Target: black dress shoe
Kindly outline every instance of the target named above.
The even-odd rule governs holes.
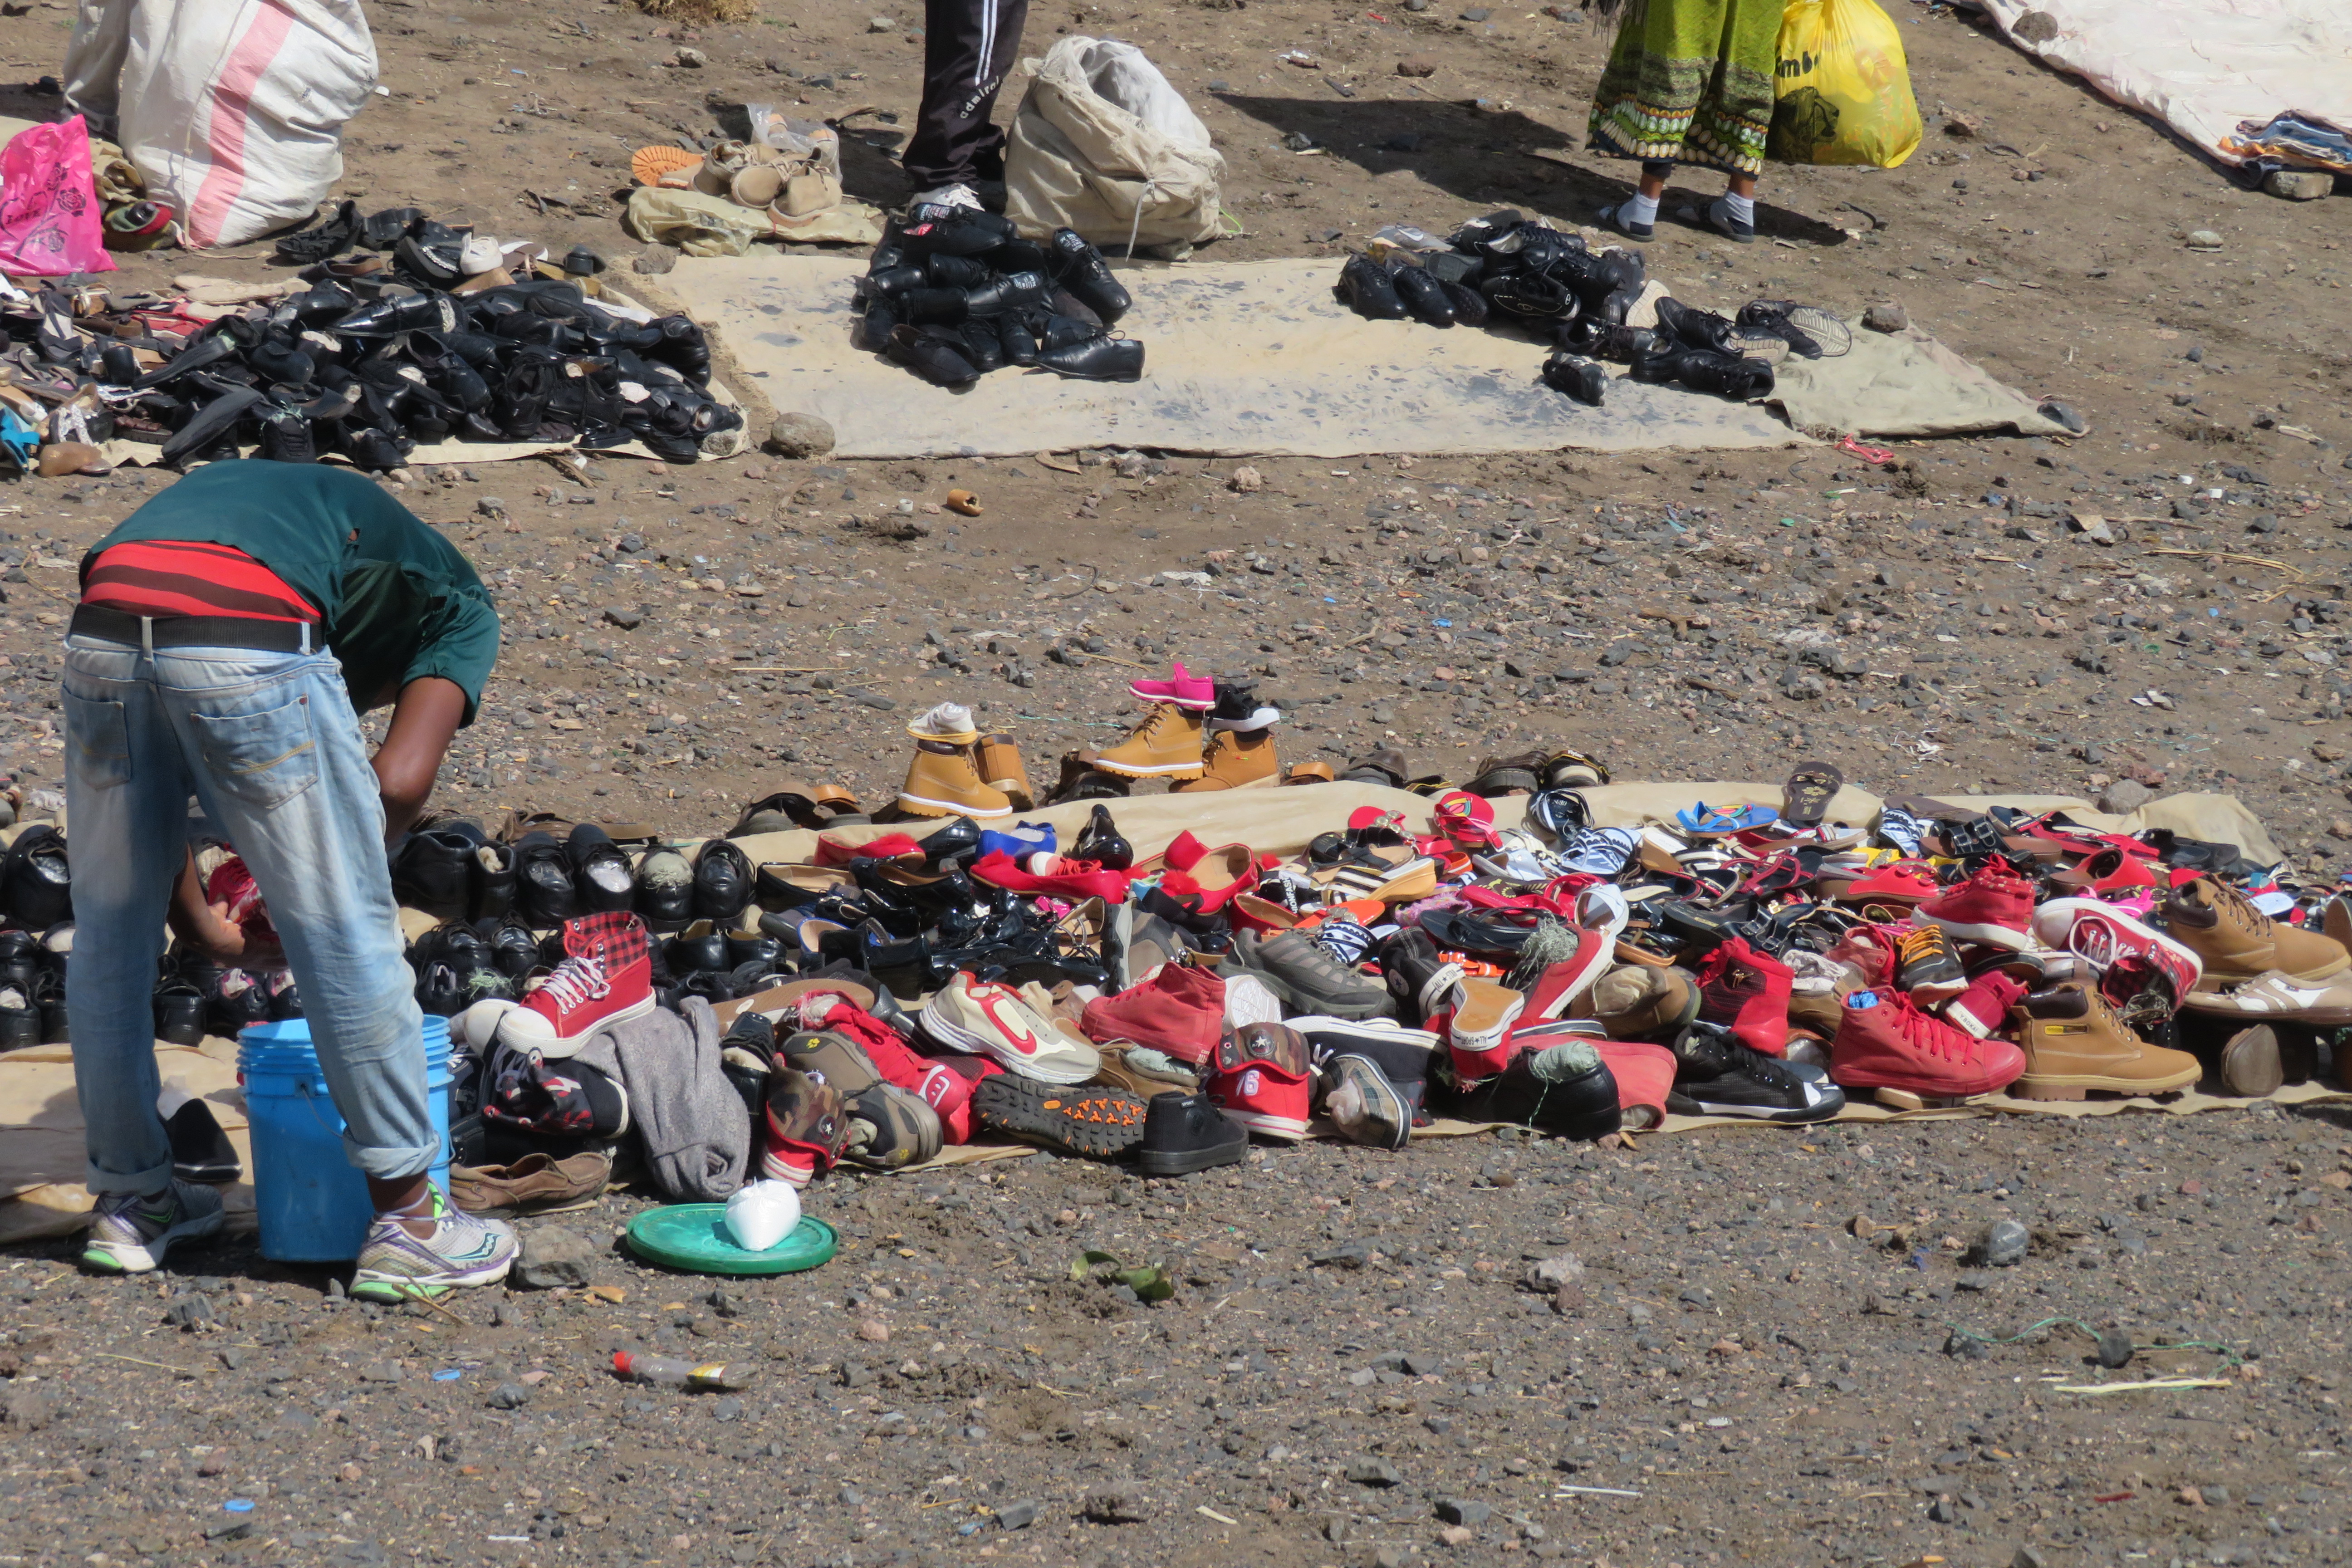
[[[676,931],[693,920],[694,875],[692,867],[676,849],[657,847],[648,851],[639,863],[635,910],[656,930]]]
[[[693,903],[694,918],[710,920],[723,928],[732,924],[751,903],[756,874],[747,856],[729,839],[715,838],[705,841],[695,862]]]
[[[387,337],[408,331],[447,332],[458,330],[461,321],[458,305],[451,296],[435,290],[401,295],[386,295],[354,309],[336,321],[331,329],[337,335],[361,337]]]
[[[928,202],[912,206],[897,240],[908,258],[927,258],[934,254],[979,257],[1019,237],[1017,228],[1003,216]]]
[[[573,873],[581,913],[597,913],[630,910],[636,890],[629,858],[599,826],[583,823],[572,828],[565,842],[565,853]]]
[[[1204,1094],[1187,1095],[1172,1092],[1154,1096],[1148,1104],[1143,1134],[1135,1153],[1138,1174],[1152,1177],[1181,1176],[1218,1166],[1241,1163],[1248,1155],[1248,1131],[1226,1115]]]
[[[1621,1121],[1619,1092],[1612,1072],[1589,1041],[1572,1034],[1573,1026],[1557,1024],[1515,1032],[1515,1041],[1524,1033],[1529,1045],[1502,1074],[1477,1086],[1464,1100],[1464,1114],[1479,1121],[1510,1122],[1576,1141],[1591,1141],[1619,1131]]]
[[[997,319],[986,317],[974,317],[965,321],[957,335],[964,348],[965,355],[975,370],[983,375],[1002,367],[1007,363]]]
[[[42,1032],[41,1015],[20,992],[0,993],[0,1051],[15,1050],[40,1044]]]
[[[467,907],[469,914],[475,921],[498,920],[509,914],[513,906],[517,878],[513,847],[487,840],[476,846],[469,859]]]
[[[1564,353],[1556,353],[1547,359],[1539,373],[1543,384],[1594,407],[1602,405],[1609,377],[1599,364]]]
[[[981,830],[970,817],[958,816],[922,839],[921,844],[926,866],[934,870],[949,869],[970,861],[977,854]]]
[[[1014,312],[999,319],[996,324],[998,338],[1005,362],[1024,368],[1034,363],[1041,346],[1033,325],[1036,312]]]
[[[478,921],[476,930],[485,940],[488,966],[510,979],[520,980],[540,963],[539,940],[527,926],[509,917],[493,917]]]
[[[969,385],[978,380],[980,374],[964,353],[942,340],[927,334],[915,325],[900,324],[892,331],[883,348],[887,358],[908,368],[932,384],[951,387]]]
[[[245,350],[244,360],[248,367],[270,381],[296,387],[309,386],[315,373],[315,359],[283,332],[274,332]]]
[[[0,861],[0,894],[5,894],[7,913],[20,924],[32,930],[43,930],[71,918],[71,879],[66,839],[53,826],[37,823],[23,831]]]
[[[1119,833],[1108,806],[1097,805],[1092,810],[1088,821],[1071,844],[1070,852],[1074,858],[1093,861],[1110,870],[1123,871],[1133,866],[1134,855],[1132,845]]]
[[[177,1045],[196,1046],[204,1039],[205,995],[197,986],[184,980],[171,980],[159,986],[153,995],[155,1038]]]
[[[0,986],[12,987],[27,993],[40,969],[38,959],[40,949],[39,941],[31,931],[13,929],[0,931]]]
[[[1097,381],[1132,381],[1141,378],[1145,355],[1144,344],[1139,340],[1098,338],[1089,342],[1066,347],[1041,350],[1035,361],[1038,366],[1072,378]]]
[[[1334,289],[1335,295],[1360,316],[1373,320],[1403,320],[1410,313],[1388,271],[1368,257],[1358,255],[1349,257]]]
[[[532,831],[513,846],[517,879],[514,907],[524,921],[536,930],[559,925],[581,912],[575,876],[562,844],[550,833]],[[564,956],[559,950],[557,962]]]
[[[923,285],[933,289],[971,290],[991,282],[998,274],[986,260],[935,252],[924,259],[920,270]],[[898,270],[912,271],[916,268],[908,268]]]
[[[444,1017],[453,1017],[471,1005],[471,996],[464,976],[455,964],[436,960],[422,967],[415,989],[415,998],[423,1013]]]
[[[1394,289],[1414,320],[1427,325],[1443,328],[1451,328],[1457,320],[1451,298],[1444,286],[1435,277],[1418,266],[1407,265],[1397,267],[1391,279]]]
[[[63,978],[56,973],[45,971],[37,979],[28,1001],[40,1016],[40,1044],[69,1043],[71,1038]]]
[[[404,835],[392,854],[390,869],[393,889],[401,903],[445,916],[467,908],[472,886],[475,850],[488,841],[478,826],[467,822],[452,822]]]
[[[739,970],[748,964],[756,964],[764,969],[781,968],[785,962],[786,947],[781,939],[764,934],[728,931],[723,938],[729,968]]]
[[[1029,309],[1045,303],[1051,294],[1048,283],[1043,274],[1032,272],[997,279],[966,291],[967,313],[974,317],[991,316],[1010,310]]]
[[[1113,324],[1132,308],[1132,298],[1109,269],[1098,248],[1067,227],[1055,230],[1045,244],[1046,269],[1054,281],[1096,314],[1106,326]]]
[[[722,932],[713,931],[696,936],[681,935],[672,938],[662,946],[663,955],[673,975],[682,976],[690,973],[730,970],[734,966],[729,956],[726,936]]]
[[[972,313],[966,290],[924,287],[906,290],[893,299],[892,306],[904,321],[918,325],[958,326]]]
[[[207,1184],[224,1184],[236,1181],[242,1173],[241,1161],[208,1104],[201,1099],[190,1099],[164,1121],[173,1156],[175,1178]]]

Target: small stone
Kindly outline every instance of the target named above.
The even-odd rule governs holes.
[[[39,1387],[18,1384],[10,1388],[4,1401],[0,1401],[0,1421],[12,1427],[27,1432],[42,1430],[57,1418],[58,1405],[48,1394]]]
[[[703,51],[691,47],[680,47],[674,54],[672,62],[682,68],[691,69],[700,69],[708,64],[708,57]]]
[[[898,25],[893,17],[877,16],[869,18],[866,28],[869,34],[887,34],[897,31]]]
[[[1580,1281],[1585,1274],[1585,1268],[1576,1253],[1569,1252],[1531,1263],[1526,1274],[1525,1282],[1529,1289],[1540,1291],[1556,1291]]]
[[[2294,170],[2276,170],[2264,178],[2263,188],[2267,193],[2285,199],[2305,201],[2324,198],[2334,192],[2335,175],[2327,171]]]
[[[2021,1222],[2009,1218],[2000,1218],[1990,1223],[1969,1249],[1964,1260],[1974,1266],[2002,1268],[2011,1267],[2023,1260],[2031,1245],[2031,1233]]]
[[[1034,1523],[1040,1513],[1040,1504],[1034,1500],[1021,1500],[997,1508],[995,1518],[1000,1529],[1011,1531],[1026,1528]]]
[[[788,413],[780,416],[772,425],[765,445],[770,453],[789,458],[812,458],[824,456],[833,451],[836,439],[835,431],[829,422],[818,416],[799,413]]]
[[[597,1255],[595,1247],[579,1235],[559,1227],[536,1228],[523,1236],[514,1274],[519,1283],[529,1289],[581,1288],[590,1285]]]
[[[2222,237],[2215,231],[2201,229],[2189,233],[2185,244],[2191,249],[2210,251],[2221,248],[2223,242]]]
[[[1449,1498],[1439,1500],[1435,1505],[1436,1515],[1446,1523],[1456,1525],[1475,1526],[1486,1521],[1492,1515],[1492,1506],[1481,1500]]]
[[[1263,489],[1264,481],[1263,475],[1255,467],[1244,466],[1236,468],[1229,480],[1229,488],[1235,492],[1245,494],[1255,493]]]
[[[2046,1568],[2045,1558],[2031,1546],[2021,1545],[2011,1558],[2010,1568]]]
[[[1459,15],[1461,20],[1475,23],[1481,23],[1489,19],[1492,12],[1486,7],[1471,7],[1464,9]]]
[[[1106,1482],[1089,1490],[1082,1500],[1081,1513],[1089,1521],[1100,1524],[1116,1524],[1139,1522],[1150,1516],[1151,1505],[1139,1483],[1129,1480]]]
[[[648,247],[633,258],[631,264],[633,271],[641,275],[664,275],[672,271],[684,253],[680,250],[667,245],[656,244]]]
[[[1403,1479],[1402,1473],[1386,1460],[1375,1458],[1364,1458],[1349,1465],[1345,1473],[1346,1479],[1355,1484],[1384,1489],[1400,1485]]]
[[[1435,62],[1424,57],[1412,57],[1398,61],[1395,68],[1396,74],[1402,77],[1415,79],[1425,79],[1433,75],[1437,68]]]
[[[521,1408],[528,1404],[530,1396],[528,1389],[518,1384],[508,1382],[500,1383],[486,1398],[485,1403],[488,1408],[501,1410],[513,1410]]]
[[[1898,303],[1883,302],[1871,305],[1864,313],[1863,323],[1865,328],[1885,333],[1892,333],[1905,330],[1909,325],[1906,310]]]
[[[1927,1516],[1931,1522],[1948,1524],[1958,1522],[1960,1516],[1958,1506],[1950,1498],[1937,1497],[1929,1505]]]
[[[2155,797],[2154,792],[2146,785],[2131,779],[2123,779],[2106,787],[2098,799],[2098,810],[2110,815],[2121,816],[2138,810]]]
[[[2094,1353],[2098,1364],[2106,1369],[2118,1369],[2127,1364],[2134,1354],[2135,1347],[2129,1335],[2117,1328],[2103,1331],[2097,1335]]]
[[[620,629],[635,629],[644,623],[645,616],[641,610],[620,606],[607,606],[601,613],[607,623]]]
[[[1467,1528],[1454,1525],[1443,1526],[1437,1533],[1439,1542],[1445,1546],[1455,1548],[1465,1546],[1475,1539],[1475,1531]]]
[[[187,1331],[194,1331],[215,1322],[218,1318],[213,1303],[208,1297],[197,1293],[173,1300],[164,1314],[165,1324]]]

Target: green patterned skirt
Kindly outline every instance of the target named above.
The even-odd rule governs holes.
[[[1779,0],[1626,0],[1626,12],[1598,88],[1591,119],[1590,142],[1595,151],[1647,161],[1666,160],[1753,175],[1761,169],[1773,111],[1777,43],[1783,8]]]

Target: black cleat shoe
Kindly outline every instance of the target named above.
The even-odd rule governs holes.
[[[1609,377],[1599,364],[1565,353],[1556,353],[1544,363],[1539,374],[1543,384],[1580,402],[1595,406],[1602,405]]]
[[[1455,324],[1457,318],[1450,294],[1436,278],[1420,267],[1405,264],[1397,268],[1391,277],[1391,285],[1415,321],[1435,327],[1449,328]]]

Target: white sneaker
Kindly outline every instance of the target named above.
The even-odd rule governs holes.
[[[982,204],[978,195],[971,186],[961,184],[953,184],[916,194],[910,200],[909,206],[927,204],[963,208],[976,211],[982,210]]]

